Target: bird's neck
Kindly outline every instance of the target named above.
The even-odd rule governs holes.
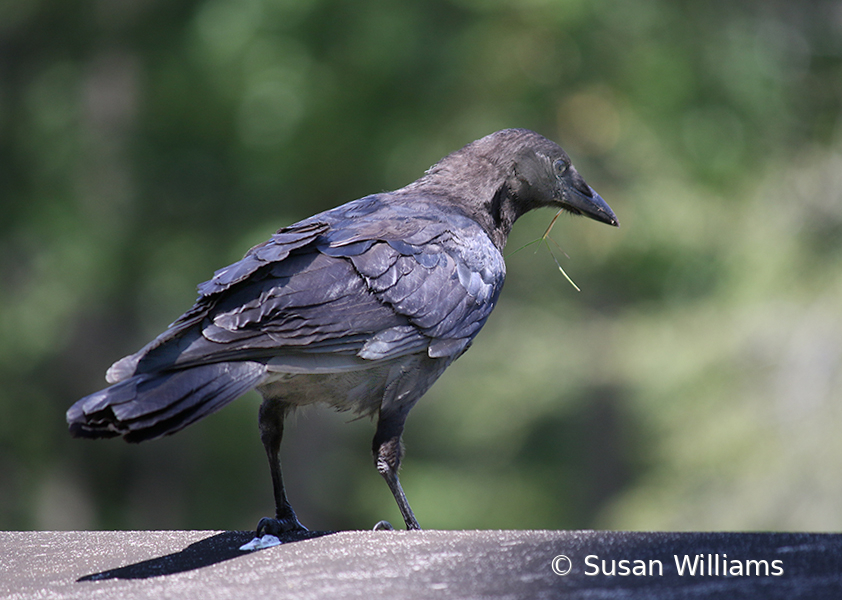
[[[509,181],[504,181],[491,195],[489,199],[483,201],[483,205],[486,209],[478,214],[475,218],[486,231],[495,245],[502,251],[515,221],[523,214],[518,210],[519,204],[516,200],[515,193],[512,189]]]
[[[514,223],[523,213],[519,209],[521,203],[517,201],[515,187],[502,169],[495,165],[483,161],[472,165],[475,175],[469,178],[460,177],[458,171],[435,165],[424,177],[403,189],[414,193],[421,192],[441,198],[443,203],[455,208],[478,223],[486,232],[497,248],[502,251]]]

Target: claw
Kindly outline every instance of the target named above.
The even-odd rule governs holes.
[[[391,523],[385,520],[381,520],[373,526],[373,531],[394,531],[394,528]]]

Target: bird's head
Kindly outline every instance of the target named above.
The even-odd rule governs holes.
[[[398,193],[415,193],[422,190],[439,197],[449,204],[461,206],[467,215],[476,220],[488,233],[494,243],[502,249],[515,220],[530,210],[542,207],[554,207],[618,227],[619,222],[610,207],[584,180],[572,165],[569,157],[559,145],[536,133],[525,129],[505,129],[484,137],[447,156],[431,167],[422,178],[402,189]]]
[[[543,206],[557,207],[574,214],[585,216],[600,222],[619,227],[619,222],[609,206],[585,181],[572,164],[570,158],[563,149],[553,142],[537,134],[520,130],[518,138],[530,142],[515,153],[508,182],[508,186],[522,205],[523,212]]]

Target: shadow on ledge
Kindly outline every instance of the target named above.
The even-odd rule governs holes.
[[[111,579],[142,579],[179,573],[208,566],[246,555],[253,551],[240,551],[240,547],[254,538],[254,531],[230,531],[220,533],[208,538],[191,544],[181,551],[136,563],[81,577],[77,582]],[[335,533],[330,531],[296,531],[286,533],[281,539],[282,544],[296,542]]]

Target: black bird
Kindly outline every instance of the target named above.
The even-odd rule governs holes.
[[[259,411],[259,431],[268,456],[275,495],[275,519],[262,518],[257,535],[303,529],[285,495],[279,457],[285,415],[294,407],[322,401],[338,409],[378,417],[373,449],[377,469],[389,485],[408,529],[420,529],[397,477],[402,454],[401,436],[408,412],[447,367],[467,349],[496,304],[506,275],[502,251],[514,221],[529,210],[549,205],[615,226],[619,224],[609,205],[582,179],[561,147],[538,134],[524,129],[508,129],[486,136],[441,159],[418,180],[399,190],[367,196],[286,227],[202,284],[196,304],[142,350],[115,363],[106,374],[111,386],[77,401],[66,415],[73,436],[93,438],[120,436],[132,443],[171,434],[215,411],[255,387],[264,398]]]

